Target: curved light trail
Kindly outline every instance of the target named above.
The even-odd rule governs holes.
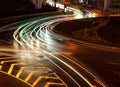
[[[53,15],[55,16],[50,16],[41,18],[39,19],[35,19],[31,21],[27,22],[20,26],[19,27],[14,33],[13,36],[15,40],[15,44],[18,48],[19,46],[16,44],[19,43],[19,45],[25,49],[33,50],[33,51],[38,53],[42,52],[42,54],[46,54],[51,56],[55,58],[58,61],[67,67],[71,70],[84,81],[87,85],[91,87],[95,87],[95,85],[98,85],[102,87],[105,87],[104,83],[97,78],[91,73],[84,68],[82,66],[82,68],[85,72],[89,73],[95,80],[99,82],[98,84],[94,83],[89,80],[88,81],[88,77],[86,77],[81,73],[75,69],[74,68],[73,66],[69,64],[65,61],[54,55],[53,53],[58,53],[59,55],[59,49],[64,48],[69,48],[61,44],[61,43],[69,39],[70,38],[62,36],[57,34],[52,30],[56,24],[57,24],[63,21],[73,20],[76,19],[76,17],[73,15]],[[75,84],[79,87],[81,87],[81,84],[80,84],[67,72],[58,65],[51,59],[47,58],[52,62],[60,69],[65,73],[69,76],[68,77],[72,79]],[[90,14],[83,15],[80,12],[78,13],[80,17],[77,16],[77,18],[78,18],[87,17],[89,16],[90,17],[92,16],[90,12],[88,13]],[[75,63],[75,64],[79,66],[77,67],[81,67],[80,65]],[[74,62],[68,59],[66,60],[68,60],[73,63],[74,63]],[[61,55],[63,56],[64,55],[60,54]],[[59,41],[60,43],[58,43]]]
[[[72,87],[108,87],[108,85],[92,71],[86,66],[80,62],[82,60],[76,58],[80,56],[71,56],[72,53],[77,53],[72,51],[78,50],[76,51],[82,50],[81,49],[81,47],[84,46],[88,47],[89,44],[85,44],[83,42],[79,48],[78,44],[80,44],[80,42],[75,40],[68,37],[63,36],[56,33],[53,30],[56,25],[64,21],[74,20],[75,19],[82,18],[95,17],[95,14],[91,12],[86,10],[86,13],[83,13],[83,12],[79,10],[79,11],[74,8],[70,7],[67,7],[67,10],[72,11],[73,11],[74,14],[70,15],[60,14],[58,13],[46,14],[33,18],[11,24],[1,28],[0,32],[17,29],[14,33],[13,36],[15,41],[14,42],[14,48],[16,49],[10,49],[13,47],[0,47],[1,54],[3,55],[19,57],[18,60],[14,59],[9,61],[9,60],[4,61],[3,59],[1,63],[3,64],[6,62],[10,62],[21,61],[21,66],[24,62],[25,64],[26,65],[20,68],[15,78],[19,78],[23,70],[24,69],[29,68],[33,68],[34,65],[35,66],[40,65],[39,69],[40,68],[42,64],[46,66],[48,64],[44,64],[39,61],[43,61],[46,63],[47,59],[51,64],[50,66],[48,65],[49,68],[54,71],[55,70],[54,74],[58,74],[58,76],[57,78],[51,77],[54,79],[60,78],[63,83],[64,83],[65,87],[66,87],[70,86],[71,87],[70,83],[71,82],[72,82]],[[29,73],[25,80],[24,78],[23,80],[28,83],[34,73],[39,71],[34,71],[34,68],[33,70],[33,71]],[[16,63],[11,65],[7,73],[10,75],[12,75],[13,70],[14,66],[20,65],[17,62]],[[41,76],[39,76],[39,78],[35,80],[33,84],[29,84],[32,86],[34,86],[38,84],[41,78]],[[106,63],[117,65],[119,65],[119,63],[109,62],[109,61]],[[62,6],[61,8],[63,9],[63,5],[57,4],[58,8],[60,6]],[[50,84],[48,81],[48,83],[45,87],[49,85]],[[2,66],[0,66],[0,70],[2,70]],[[29,61],[32,64],[29,66]],[[8,53],[11,52],[15,52],[11,54]],[[44,70],[41,69],[40,71],[43,72]],[[5,53],[2,53],[3,49]],[[61,83],[57,83],[58,84],[61,85]],[[81,53],[83,56],[85,55]],[[37,62],[36,64],[36,60],[38,60]],[[47,76],[44,78],[48,78]],[[53,83],[51,84],[57,84],[55,83]],[[26,67],[27,64],[28,66],[28,67]],[[22,60],[22,61],[20,60],[21,58]],[[18,28],[16,27],[19,26]],[[67,79],[68,81],[65,80]]]

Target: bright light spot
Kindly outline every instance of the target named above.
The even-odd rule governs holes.
[[[83,14],[82,13],[78,13],[75,15],[75,19],[79,19],[83,18]]]
[[[79,0],[79,3],[83,3],[83,0]]]
[[[37,39],[36,43],[36,47],[40,49],[41,47],[39,41]]]
[[[61,8],[59,9],[64,9],[64,5],[59,3],[56,3],[56,7]]]
[[[52,6],[54,6],[54,2],[52,0],[48,0],[45,2]]]
[[[93,17],[97,17],[95,16],[98,14],[94,13],[92,15]]]

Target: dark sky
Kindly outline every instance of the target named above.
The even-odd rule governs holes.
[[[31,9],[34,8],[34,4],[32,3],[28,0],[0,0],[0,12],[9,11],[15,10],[16,11],[27,9]]]

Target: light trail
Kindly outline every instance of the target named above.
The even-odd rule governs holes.
[[[55,25],[53,24],[61,22],[63,21],[74,20],[74,15],[53,15],[55,16],[50,16],[41,18],[39,19],[35,19],[31,21],[27,22],[22,25],[14,32],[13,36],[15,40],[15,42],[18,42],[15,45],[18,43],[19,43],[20,46],[24,48],[22,49],[26,49],[26,48],[30,50],[31,48],[34,52],[38,53],[42,52],[44,54],[48,54],[52,56],[63,64],[74,72],[81,78],[91,87],[94,87],[94,85],[85,77],[73,67],[57,57],[45,50],[45,48],[41,46],[54,47],[54,49],[60,49],[57,47],[63,47],[63,46],[59,43],[55,42],[56,40],[59,41],[64,41],[69,40],[69,38],[59,35],[52,31],[51,26],[51,25]],[[67,74],[69,78],[71,78],[76,85],[78,85],[78,87],[81,87],[79,83],[63,69],[55,63],[54,62],[54,61],[48,58],[52,63],[53,63],[60,69],[65,73]],[[82,18],[85,16],[80,13],[83,16],[79,17]],[[102,82],[98,80],[98,81],[102,83]],[[17,74],[16,77],[18,77]],[[56,46],[53,45],[55,44]],[[52,28],[54,28],[53,26]],[[27,54],[26,56],[28,56]],[[76,65],[78,65],[77,63]],[[91,18],[91,15],[90,16]],[[65,45],[64,47],[65,48]],[[55,51],[56,53],[56,50]]]
[[[84,66],[83,68],[82,64],[77,63],[76,61],[72,60],[74,58],[71,59],[70,57],[72,56],[65,55],[67,54],[57,52],[57,54],[61,55],[62,56],[66,59],[68,60],[72,63],[78,66],[78,67],[82,67],[82,69],[89,73],[92,77],[93,75],[94,80],[98,82],[98,83],[104,87],[107,87],[99,80],[98,79],[94,74],[95,73],[91,73],[93,72],[86,69],[88,68]],[[82,78],[86,80],[83,76]],[[61,61],[63,60],[58,59]],[[89,81],[88,83],[90,84]],[[91,86],[92,86],[92,85],[91,84]]]
[[[19,78],[16,78],[15,76],[2,71],[0,71],[0,72],[10,76],[19,80],[20,81],[21,81],[31,87],[32,87],[32,85]]]

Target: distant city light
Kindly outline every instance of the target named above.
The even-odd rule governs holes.
[[[76,13],[75,15],[75,19],[79,19],[83,18],[83,14],[81,13]]]
[[[83,3],[83,0],[79,0],[79,3]]]

